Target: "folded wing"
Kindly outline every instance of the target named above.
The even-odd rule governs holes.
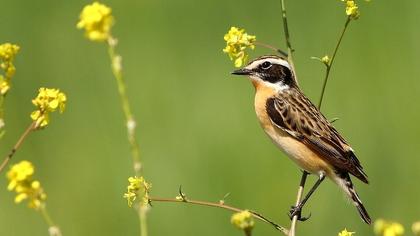
[[[276,126],[302,142],[315,152],[319,154],[319,156],[332,165],[337,169],[341,171],[347,171],[362,181],[368,183],[367,177],[359,161],[351,148],[344,139],[331,124],[310,101],[300,91],[296,91],[302,95],[298,98],[305,98],[302,100],[292,96],[294,93],[283,93],[271,98],[266,101],[266,109],[272,123]],[[286,95],[290,97],[285,98]]]

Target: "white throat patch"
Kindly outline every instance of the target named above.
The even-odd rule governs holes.
[[[290,88],[289,86],[284,84],[285,83],[279,82],[275,83],[271,83],[267,81],[262,80],[262,79],[257,76],[254,76],[252,75],[248,77],[252,80],[258,81],[260,83],[264,84],[264,86],[269,87],[276,91],[277,92],[281,92]]]

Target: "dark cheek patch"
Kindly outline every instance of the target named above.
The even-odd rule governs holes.
[[[276,65],[270,66],[272,67],[267,70],[265,70],[261,69],[261,73],[263,74],[262,78],[266,81],[270,82],[271,83],[276,83],[280,81],[282,81],[287,85],[291,85],[294,83],[293,76],[291,72],[288,68],[286,68],[283,66],[275,64]]]
[[[283,71],[282,66],[278,65],[274,65],[268,70],[267,75],[271,75],[267,78],[271,80],[267,80],[272,83],[274,83],[278,82],[282,79],[284,75]]]
[[[293,81],[294,82],[292,73],[290,72],[292,71],[287,68],[284,68],[283,66],[282,71],[282,78],[284,78],[284,83],[288,85],[292,85]]]

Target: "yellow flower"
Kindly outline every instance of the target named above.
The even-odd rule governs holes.
[[[358,7],[354,0],[342,0],[343,2],[345,1],[346,3],[346,15],[350,17],[351,19],[355,20],[359,18],[360,14]]]
[[[419,236],[420,236],[420,221],[416,221],[418,222],[414,222],[412,226],[412,230],[414,235]]]
[[[39,209],[45,201],[47,197],[41,186],[40,182],[32,179],[34,172],[34,168],[32,164],[28,161],[21,161],[20,163],[13,165],[6,175],[9,180],[8,190],[13,191],[17,194],[14,200],[16,204],[21,202],[28,199],[28,207],[35,209]]]
[[[350,232],[346,230],[348,229],[345,229],[339,233],[338,236],[351,236],[356,233],[354,232]]]
[[[10,88],[10,81],[13,76],[15,73],[16,69],[14,65],[13,66],[13,61],[15,57],[19,50],[19,46],[10,43],[0,44],[0,67],[4,72],[4,76],[0,74],[0,93],[1,95],[5,95],[8,91]]]
[[[3,76],[0,75],[0,94],[4,95],[9,91],[10,87],[10,83],[6,80],[5,80]]]
[[[231,219],[231,223],[238,228],[242,230],[249,231],[251,231],[253,228],[255,223],[252,215],[248,210],[244,210],[244,211],[239,212],[232,215]]]
[[[134,202],[137,198],[141,198],[141,200],[140,204],[143,205],[147,205],[149,202],[149,194],[151,186],[151,184],[147,183],[143,177],[139,177],[135,176],[136,177],[129,177],[128,180],[129,184],[127,187],[127,192],[123,194],[125,195],[123,197],[127,199],[128,205],[131,208]]]
[[[374,233],[380,236],[401,236],[404,234],[404,230],[403,226],[400,223],[396,222],[388,221],[381,219],[379,219],[375,221],[374,226]]]
[[[100,42],[104,41],[108,39],[110,35],[110,31],[114,21],[112,14],[112,9],[98,2],[94,2],[93,4],[85,6],[82,11],[79,18],[81,18],[77,24],[77,29],[85,29],[85,34],[87,38],[91,40]]]
[[[11,169],[8,171],[6,175],[9,180],[8,190],[11,191],[15,189],[18,184],[22,182],[30,179],[34,173],[34,168],[32,164],[28,161],[21,161],[20,163],[13,165]]]
[[[31,101],[37,108],[37,110],[33,111],[31,115],[32,120],[36,121],[36,127],[45,127],[49,122],[49,113],[57,110],[58,109],[60,113],[64,112],[66,104],[67,99],[65,94],[58,89],[40,88],[38,94],[36,98]]]
[[[236,27],[231,27],[228,33],[223,37],[226,42],[226,47],[222,51],[228,54],[231,60],[235,60],[234,64],[236,68],[237,67],[241,67],[248,59],[248,54],[244,50],[249,47],[249,48],[254,49],[255,47],[254,43],[256,40],[256,36],[246,34],[244,29],[239,29]]]
[[[13,61],[13,60],[15,56],[18,52],[20,48],[19,47],[19,46],[9,43],[5,43],[0,45],[0,59],[4,61]],[[2,69],[4,69],[3,67],[2,65]]]

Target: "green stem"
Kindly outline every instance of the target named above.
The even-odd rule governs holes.
[[[53,227],[51,226],[55,226],[54,222],[53,222],[51,217],[49,215],[48,211],[47,211],[45,206],[41,206],[40,209],[41,214],[43,217],[43,218],[48,225],[48,226]]]
[[[285,57],[288,57],[288,53],[269,44],[263,43],[264,42],[255,41],[254,44],[258,46],[264,47],[268,49],[272,50],[278,53],[279,53]]]
[[[333,52],[330,62],[327,65],[326,72],[323,84],[319,102],[318,105],[318,109],[321,109],[321,107],[325,91],[331,69],[336,56],[338,50],[340,45],[341,45],[342,40],[348,26],[351,20],[349,16],[346,21],[343,29],[341,33],[338,41]]]
[[[39,210],[40,210],[41,214],[43,217],[43,218],[49,227],[49,232],[50,236],[62,236],[61,232],[58,226],[54,224],[54,223],[47,210],[45,205],[42,205]]]
[[[126,90],[126,85],[122,73],[121,56],[116,53],[115,48],[118,40],[110,36],[108,40],[108,51],[111,62],[111,66],[113,74],[116,80],[119,94],[121,101],[123,112],[125,116],[126,122],[128,139],[130,146],[133,161],[133,165],[134,171],[136,176],[142,176],[142,168],[140,156],[140,151],[137,140],[135,134],[136,122],[131,111],[131,109]],[[141,236],[148,236],[147,228],[146,211],[141,207],[137,208],[138,213],[140,225],[140,230]]]
[[[147,215],[148,206],[139,206],[138,212],[140,227],[140,231],[142,236],[147,236],[148,232],[147,223],[146,213]]]
[[[281,0],[281,6],[282,16],[283,26],[288,53],[287,52],[288,57],[288,61],[292,68],[295,78],[296,82],[298,82],[297,76],[294,64],[293,55],[294,50],[292,47],[290,39],[290,35],[288,25],[286,10],[285,4],[285,0]]]
[[[293,57],[293,53],[294,51],[291,44],[290,40],[290,36],[288,26],[286,10],[285,4],[285,0],[281,0],[281,8],[282,14],[283,26],[288,53],[288,61],[292,69],[294,76],[296,84],[298,84],[298,80],[297,75],[294,64]],[[305,184],[306,180],[306,176],[305,171],[302,176],[301,183],[298,189],[297,195],[296,206],[299,204],[303,195],[303,191]],[[297,216],[293,216],[290,229],[286,235],[291,236],[295,236],[295,232],[297,223]]]
[[[126,86],[125,82],[123,78],[121,64],[121,57],[115,52],[115,48],[117,40],[110,36],[108,43],[108,51],[111,62],[111,66],[113,74],[116,80],[119,94],[121,101],[122,108],[125,116],[126,122],[128,139],[130,146],[132,156],[133,160],[133,166],[136,176],[141,176],[141,169],[140,152],[135,135],[136,122],[135,121],[131,109],[126,90]]]

